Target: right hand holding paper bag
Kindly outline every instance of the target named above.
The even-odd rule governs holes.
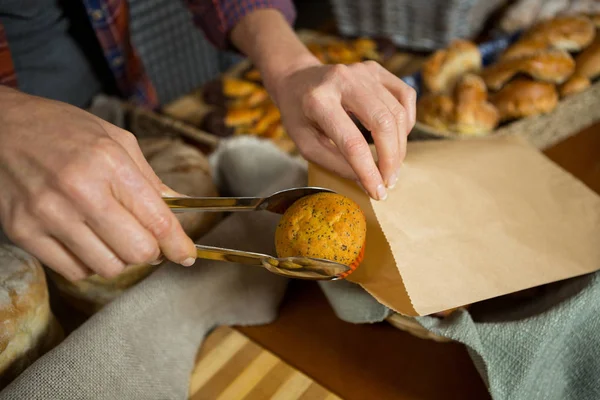
[[[364,259],[360,267],[347,279],[359,284],[384,305],[402,314],[412,316],[428,315],[552,282],[600,270],[600,197],[520,139],[512,137],[492,137],[480,140],[412,142],[397,186],[385,201],[372,201],[352,182],[341,179],[312,164],[309,169],[309,185],[330,188],[355,200],[364,212],[367,222],[367,237]]]

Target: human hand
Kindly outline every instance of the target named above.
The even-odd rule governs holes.
[[[193,264],[195,257],[195,246],[160,196],[178,195],[160,182],[144,158],[133,135],[86,112],[70,105],[26,95],[0,86],[0,188],[0,222],[7,236],[18,245],[38,258],[41,262],[71,280],[78,280],[95,273],[107,278],[118,275],[128,265],[155,262],[163,253],[166,258],[186,266]]]
[[[284,124],[288,133],[296,143],[301,154],[308,160],[324,167],[344,177],[357,181],[372,198],[383,201],[387,196],[387,188],[393,188],[397,181],[400,168],[406,153],[407,137],[416,122],[416,93],[412,88],[374,61],[369,61],[348,65],[322,65],[310,57],[307,62],[289,68],[278,76],[272,76],[269,83],[274,99],[281,111]],[[378,163],[376,163],[365,139],[348,114],[353,114],[371,132],[377,152]]]

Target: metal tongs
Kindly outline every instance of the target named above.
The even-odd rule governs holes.
[[[198,258],[231,262],[264,267],[272,273],[294,278],[314,280],[336,280],[343,279],[352,272],[351,268],[345,265],[328,260],[304,257],[297,257],[277,258],[269,255],[202,245],[196,245]],[[313,187],[303,187],[279,191],[265,198],[243,197],[169,197],[163,198],[166,203],[175,213],[188,212],[229,212],[252,211],[267,211],[282,214],[296,201],[305,196],[323,192],[333,192],[328,189]]]

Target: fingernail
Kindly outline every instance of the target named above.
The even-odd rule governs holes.
[[[163,260],[161,259],[157,259],[157,260],[149,262],[149,264],[155,266],[161,264]]]
[[[398,172],[394,172],[389,178],[387,187],[390,189],[393,189],[396,185],[398,181]]]
[[[191,266],[195,263],[195,259],[193,257],[189,257],[180,264],[186,267],[190,267]]]
[[[382,184],[381,184],[377,186],[376,195],[377,193],[378,200],[385,200],[387,197],[387,192],[384,185]]]

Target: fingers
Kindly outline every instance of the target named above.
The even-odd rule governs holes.
[[[164,197],[186,197],[186,196],[175,191],[162,183],[160,179],[153,170],[144,156],[135,136],[129,132],[109,124],[106,128],[113,139],[120,144],[140,170],[142,174],[155,189]]]
[[[334,99],[329,100],[322,98],[318,98],[312,101],[317,101],[318,104],[309,105],[308,108],[312,114],[312,118],[318,125],[321,131],[331,139],[352,169],[368,194],[373,198],[378,200],[382,200],[386,198],[387,194],[383,180],[379,170],[376,165],[369,147],[365,139],[342,106],[342,104]]]
[[[81,280],[93,274],[91,270],[60,243],[54,238],[40,234],[31,236],[36,239],[28,240],[18,244],[25,250],[30,253],[35,255],[40,262],[58,273],[70,281],[76,281]]]
[[[117,201],[113,197],[107,196],[103,206],[103,212],[90,215],[86,218],[87,225],[113,250],[116,255],[128,265],[133,265],[149,263],[154,263],[160,256],[160,249],[157,241],[151,233],[127,210]]]
[[[37,196],[35,201],[31,202],[29,207],[30,213],[51,237],[55,239],[86,266],[100,275],[107,278],[113,277],[121,273],[127,264],[110,248],[97,235],[84,221],[77,211],[59,193],[51,192],[46,192]],[[130,239],[125,243],[131,243]]]
[[[300,152],[305,159],[335,173],[343,178],[356,181],[358,179],[356,174],[344,157],[339,151],[337,147],[325,136],[314,129],[307,127],[301,132],[296,131],[302,138],[298,147]]]
[[[360,119],[364,126],[371,131],[376,148],[379,161],[379,168],[385,187],[395,186],[400,165],[399,137],[406,134],[400,131],[405,129],[406,123],[404,109],[398,101],[385,96],[386,91],[383,86],[373,79],[364,78],[366,81],[348,83],[342,95],[342,105]]]
[[[110,124],[105,124],[104,127],[112,138],[123,147],[131,159],[139,169],[143,175],[153,187],[163,195],[172,195],[172,194],[162,193],[167,187],[163,185],[159,177],[154,172],[143,154],[136,138],[133,134],[127,131]]]
[[[148,237],[139,232],[139,226],[133,223],[131,218],[126,218],[124,213],[129,213],[155,240],[162,254],[171,261],[187,266],[194,264],[196,251],[193,242],[185,233],[175,216],[167,206],[159,193],[142,174],[137,166],[119,144],[112,141],[99,141],[94,148],[89,148],[87,154],[89,169],[80,167],[63,170],[61,174],[60,187],[71,203],[77,206],[80,214],[84,220],[103,232],[101,237],[105,243],[114,243],[130,234],[139,240]],[[128,253],[122,247],[132,243],[130,238],[123,244],[114,244],[115,248],[121,249],[126,258],[140,261],[134,257],[154,255],[148,240],[139,246],[131,246],[135,254]],[[111,199],[122,205],[124,212],[120,212]],[[96,166],[104,166],[100,173]],[[116,216],[108,216],[113,212],[117,212]],[[100,222],[102,218],[107,218],[107,222]],[[111,232],[110,222],[114,223]],[[117,233],[120,229],[123,233]]]
[[[405,134],[408,135],[416,123],[416,91],[410,86],[389,71],[383,68],[379,63],[369,61],[365,63],[370,70],[377,76],[382,84],[402,105],[405,108],[408,119],[408,129]]]
[[[130,162],[124,160],[116,173],[118,177],[112,186],[112,193],[119,202],[136,217],[143,227],[150,231],[156,240],[163,254],[170,260],[188,267],[194,263],[196,254],[194,243],[185,233],[178,220],[165,203],[158,191],[147,182],[136,167]]]

